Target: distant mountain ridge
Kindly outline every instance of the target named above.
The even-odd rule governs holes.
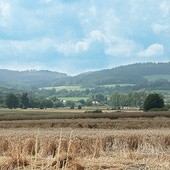
[[[98,71],[93,72],[88,74],[82,74],[72,77],[68,77],[67,79],[63,79],[55,83],[56,86],[61,85],[72,85],[91,86],[98,85],[117,84],[143,84],[147,83],[147,78],[146,80],[145,76],[154,75],[170,75],[170,62],[166,63],[140,63],[122,66],[116,67],[115,68]]]
[[[46,70],[42,70],[36,71],[38,70],[19,71],[15,71],[4,69],[0,69],[0,86],[14,88],[32,87],[36,86],[37,87],[43,87],[47,85],[51,85],[51,83],[49,83],[53,80],[57,80],[58,79],[67,77],[67,74],[63,73],[55,72]]]
[[[119,84],[145,84],[149,81],[146,78],[146,76],[158,75],[170,75],[170,62],[166,63],[140,63],[122,66],[116,67],[111,69],[89,72],[82,73],[76,76],[68,76],[67,74],[45,70],[35,71],[37,70],[23,71],[15,71],[0,69],[0,85],[1,87],[24,88],[30,88],[37,87],[35,88],[46,87],[51,87],[60,86],[73,85],[71,86],[77,85],[87,87],[91,87],[100,85]]]

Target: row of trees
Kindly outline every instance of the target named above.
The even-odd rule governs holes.
[[[17,95],[13,93],[10,93],[6,95],[4,103],[7,107],[11,109],[14,108],[14,109],[17,108],[21,108],[25,109],[30,108],[52,108],[54,104],[51,100],[45,99],[46,100],[41,100],[37,98],[33,98],[29,97],[27,93],[23,93],[22,95],[17,94]]]
[[[124,94],[118,93],[114,93],[111,97],[109,101],[109,103],[113,108],[118,109],[118,108],[127,106],[128,107],[137,107],[142,108],[144,104],[144,102],[147,96],[147,93],[143,92],[135,92],[133,93]]]
[[[63,101],[59,99],[55,96],[45,97],[41,96],[37,97],[31,97],[26,93],[19,94],[15,94],[11,92],[6,95],[4,101],[1,98],[1,106],[3,102],[3,105],[11,109],[14,108],[21,108],[25,109],[30,108],[42,108],[40,109],[47,108],[55,108],[67,106],[67,107],[71,107],[76,105],[74,101]],[[76,101],[77,105],[84,106],[91,106],[93,105],[93,101],[96,101],[102,105],[107,104],[107,97],[101,94],[96,94],[98,95],[92,95],[91,97],[86,100],[80,99],[82,100]]]
[[[11,109],[13,108],[17,108],[20,107],[26,109],[29,107],[29,99],[27,95],[27,93],[23,93],[21,97],[20,98],[14,94],[12,93],[8,93],[10,94],[7,94],[5,101],[6,106]]]
[[[109,100],[103,95],[101,94],[96,95],[85,101],[86,100],[79,100],[77,103],[78,108],[82,108],[79,106],[91,106],[93,102],[94,101],[98,101],[102,105],[109,105],[116,109],[118,109],[124,106],[131,107],[138,107],[142,108],[146,111],[157,108],[160,109],[160,108],[164,108],[165,104],[164,103],[163,96],[161,96],[157,94],[150,94],[148,95],[144,92],[140,92],[136,93],[122,94],[114,93]],[[55,96],[44,99],[29,97],[27,93],[22,93],[22,95],[11,93],[10,93],[6,95],[4,103],[7,107],[11,109],[20,108],[26,109],[29,108],[41,108],[39,109],[48,108],[54,108],[68,106],[73,109],[75,105],[75,102],[71,101],[64,102],[60,100],[56,97]]]

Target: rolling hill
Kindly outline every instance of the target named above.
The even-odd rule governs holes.
[[[153,77],[151,76],[158,77],[158,79],[164,78],[163,79],[169,78],[170,74],[170,63],[140,63],[136,64],[133,64],[124,66],[120,66],[115,68],[98,71],[93,72],[86,74],[82,74],[72,77],[68,77],[55,82],[55,86],[64,85],[70,85],[89,86],[103,85],[116,84],[145,84]]]
[[[67,77],[67,75],[63,73],[49,71],[47,70],[42,70],[38,71],[34,70],[26,71],[14,71],[10,70],[0,69],[0,85],[1,87],[18,88],[16,89],[24,88],[41,87],[47,86],[51,86],[54,84],[51,84],[53,79],[54,80],[55,80]]]
[[[115,67],[115,68],[98,71],[92,72],[88,72],[88,74],[82,74],[72,77],[67,75],[63,73],[53,72],[45,70],[37,71],[33,70],[29,71],[22,71],[0,70],[0,87],[21,88],[34,88],[32,87],[40,88],[45,87],[68,86],[73,86],[92,87],[100,85],[123,84],[146,84],[152,80],[162,79],[166,79],[166,81],[170,81],[170,62],[166,63],[142,63],[134,64],[123,66]]]

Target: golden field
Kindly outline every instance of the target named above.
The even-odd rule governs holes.
[[[4,170],[11,169],[20,169],[31,170],[35,169],[44,170],[94,170],[140,170],[151,169],[170,170],[170,118],[164,115],[163,117],[153,116],[149,118],[145,117],[133,118],[122,118],[122,117],[114,119],[106,118],[90,118],[58,119],[18,120],[0,120],[0,169]]]

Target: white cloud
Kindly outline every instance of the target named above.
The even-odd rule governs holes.
[[[152,30],[153,28],[154,33],[162,33],[160,32],[165,31],[170,28],[169,27],[168,25],[164,25],[156,23],[152,25]]]
[[[81,52],[86,51],[88,50],[90,45],[90,41],[88,39],[84,39],[84,40],[76,42],[76,43],[69,42],[67,43],[56,43],[56,44],[55,46],[57,51],[66,55],[68,55],[72,53],[77,53]]]
[[[116,38],[112,45],[109,46],[105,51],[105,52],[107,55],[116,56],[128,57],[131,56],[135,54],[138,48],[138,46],[134,41],[130,40],[125,40],[120,38]]]
[[[160,6],[160,10],[161,10],[165,18],[166,17],[169,15],[170,11],[170,2],[166,1],[162,1],[164,2],[161,2]]]
[[[105,38],[104,34],[100,31],[98,30],[94,30],[96,31],[92,31],[91,30],[90,35],[92,39],[92,40],[97,41],[102,41],[104,38],[105,40]]]
[[[164,46],[160,44],[156,43],[158,44],[153,44],[151,45],[146,49],[140,52],[139,55],[141,57],[147,57],[160,56],[164,54]]]
[[[53,0],[40,0],[40,2],[45,3],[49,3]]]
[[[86,51],[88,51],[92,43],[101,42],[105,37],[99,30],[95,30],[90,32],[90,36],[88,38],[84,38],[83,40],[75,42],[76,43],[71,42],[71,41],[67,43],[59,44],[57,42],[56,47],[56,48],[58,52],[63,53],[66,55],[70,54],[71,53],[78,53]]]
[[[96,17],[97,15],[97,11],[95,7],[94,6],[89,9],[89,10],[92,15]]]
[[[26,55],[31,53],[35,53],[44,52],[50,49],[50,48],[54,48],[53,44],[54,44],[53,40],[52,40],[48,38],[41,38],[43,39],[29,40],[11,40],[0,40],[0,48],[1,56],[10,56],[11,54],[17,56],[23,55],[24,54]]]
[[[40,64],[42,63],[34,62],[36,61],[29,63],[13,61],[11,63],[10,61],[6,64],[0,64],[0,68],[3,69],[7,69],[21,71],[30,70],[34,69],[36,70],[40,70],[47,69],[42,65]]]
[[[125,39],[108,34],[108,35],[103,34],[102,32],[98,30],[95,30],[90,32],[90,36],[87,38],[85,38],[81,41],[79,41],[74,43],[70,41],[71,42],[60,44],[56,44],[56,47],[57,51],[66,55],[68,55],[71,53],[79,53],[84,52],[89,50],[92,44],[101,43],[102,43],[102,47],[105,47],[105,51],[104,51],[106,55],[115,56],[129,57],[136,54],[139,49],[139,45],[137,44],[132,40]]]
[[[1,0],[0,1],[0,26],[7,26],[8,24],[8,22],[11,16],[11,11],[10,4]]]

